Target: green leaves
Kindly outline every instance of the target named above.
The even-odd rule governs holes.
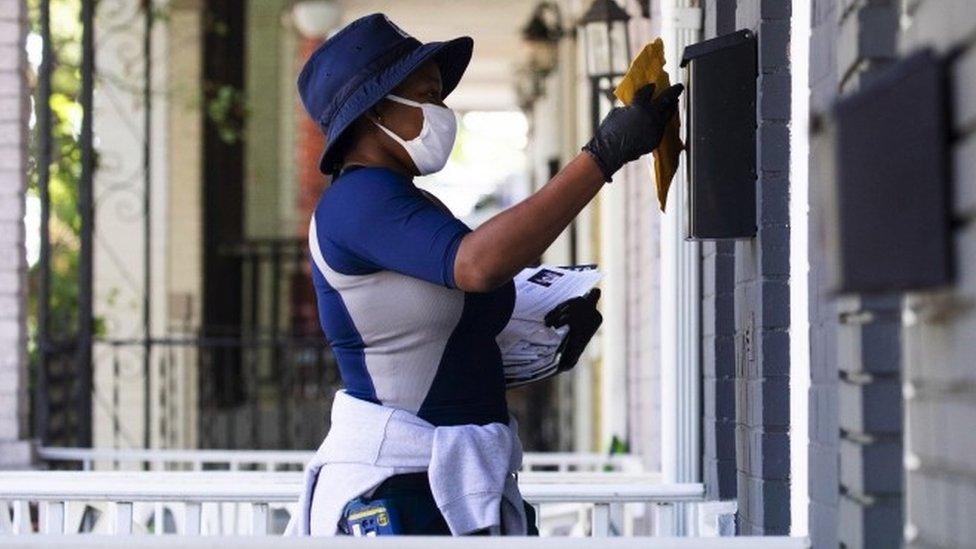
[[[246,96],[242,90],[231,85],[224,84],[218,86],[208,83],[207,88],[206,111],[208,119],[215,125],[222,141],[229,145],[234,144],[243,139],[244,133],[244,126],[248,111],[246,104]]]
[[[48,188],[50,200],[50,263],[51,277],[49,322],[51,334],[63,337],[75,332],[77,324],[79,239],[81,219],[78,210],[78,186],[80,175],[80,150],[78,142],[83,112],[78,101],[80,86],[80,46],[81,30],[79,18],[80,4],[78,0],[51,0],[51,32],[52,66],[50,103],[51,113],[51,141]],[[31,126],[31,160],[28,173],[28,195],[38,196],[38,128],[36,123]],[[39,270],[37,264],[29,268],[29,326],[32,334],[36,332],[36,314]],[[30,0],[29,5],[30,32],[36,35],[39,31],[38,0]],[[36,120],[36,112],[30,120]]]

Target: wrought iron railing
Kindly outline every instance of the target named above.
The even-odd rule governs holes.
[[[333,356],[320,330],[308,275],[304,240],[296,238],[257,239],[219,246],[218,253],[234,264],[241,277],[240,316],[232,325],[196,326],[189,319],[171,318],[162,335],[148,337],[138,329],[132,337],[104,336],[93,339],[93,361],[100,372],[99,394],[92,398],[91,374],[79,361],[79,346],[85,338],[73,337],[57,344],[44,330],[38,332],[33,389],[35,434],[44,445],[85,446],[91,443],[92,405],[108,411],[113,425],[99,428],[111,430],[113,445],[125,447],[168,447],[308,449],[318,445],[327,428],[329,404],[339,382]],[[196,402],[180,402],[173,395],[190,383]],[[195,418],[192,436],[185,436],[188,418]],[[142,400],[142,410],[120,404]],[[141,416],[142,426],[126,432]],[[184,378],[187,371],[198,372],[194,379]]]
[[[90,443],[87,435],[91,419],[90,415],[81,412],[90,408],[90,385],[82,383],[84,372],[79,370],[77,340],[72,339],[58,342],[47,340],[38,341],[38,348],[34,354],[35,360],[32,370],[34,434],[41,441],[72,445],[81,445]]]
[[[151,405],[141,412],[145,417],[146,427],[155,429],[154,447],[180,447],[182,437],[177,436],[178,423],[187,417],[197,417],[195,442],[200,448],[255,449],[308,449],[318,446],[328,427],[328,412],[332,398],[339,386],[338,372],[331,351],[321,337],[253,335],[246,337],[209,337],[161,338],[152,340],[151,375],[156,376],[156,393],[147,395]],[[100,360],[111,361],[115,377],[125,376],[129,350],[143,346],[142,340],[115,340],[100,343]],[[188,414],[173,397],[181,383],[196,383],[196,414]],[[140,446],[142,441],[131,441],[120,434],[114,438],[122,446]],[[122,406],[111,404],[113,414],[133,413]],[[197,377],[189,380],[180,378],[189,368],[195,369]],[[113,394],[104,398],[115,401],[118,396]],[[146,374],[137,370],[139,377]]]

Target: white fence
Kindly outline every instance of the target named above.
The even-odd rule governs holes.
[[[116,538],[97,536],[58,536],[37,535],[12,537],[0,542],[7,549],[35,549],[55,547],[61,549],[159,549],[163,548],[200,549],[297,549],[365,549],[593,549],[593,540],[576,538],[543,538],[479,537],[451,538],[447,537],[333,538],[325,542],[320,538],[216,538],[200,537],[162,538],[147,536],[136,538]],[[729,549],[806,549],[810,547],[808,538],[769,537],[706,538],[657,538],[651,541],[646,538],[611,538],[600,541],[599,549]]]
[[[113,470],[194,471],[211,470],[276,472],[300,470],[314,453],[309,451],[181,449],[132,449],[45,447],[38,450],[39,457],[51,465],[72,464],[87,470]],[[607,472],[641,474],[643,483],[661,483],[660,473],[644,473],[643,465],[637,456],[622,454],[613,455],[594,453],[546,452],[526,452],[523,457],[523,472],[573,472],[569,477],[562,477],[560,482],[577,483],[606,483],[615,481],[605,476]],[[540,530],[550,534],[580,535],[588,531],[592,515],[601,513],[603,509],[595,511],[591,506],[577,503],[552,503],[538,508]],[[611,506],[610,531],[630,535],[636,531],[635,523],[647,514],[648,506],[640,504],[626,504],[619,506]],[[676,529],[677,511],[668,506],[650,508],[655,517],[645,524],[653,524],[656,533],[679,533]],[[705,516],[703,530],[710,530],[710,517]],[[586,472],[597,476],[587,478]]]
[[[126,469],[183,470],[225,469],[234,471],[252,469],[267,471],[299,470],[314,454],[308,451],[264,450],[129,449],[45,447],[38,450],[38,457],[46,462],[79,463],[84,470],[122,470]],[[611,455],[592,453],[526,452],[523,456],[523,471],[547,470],[563,472],[578,471],[582,472],[613,471],[637,473],[644,470],[639,457],[627,454]]]
[[[238,534],[261,535],[279,531],[290,515],[301,486],[301,474],[295,472],[82,472],[33,471],[0,473],[0,532],[18,534],[38,532],[56,534],[86,532],[126,535],[152,531],[158,534],[169,532],[187,535],[208,534]],[[540,508],[540,515],[545,519],[548,506],[585,503],[588,507],[588,532],[596,537],[627,533],[620,526],[628,524],[627,503],[638,503],[668,507],[703,500],[704,490],[701,484],[661,484],[655,475],[616,473],[528,473],[520,474],[520,488],[526,500]],[[37,504],[37,522],[31,518],[31,503]]]

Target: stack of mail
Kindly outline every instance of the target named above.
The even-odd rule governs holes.
[[[544,265],[525,269],[515,277],[516,297],[513,313],[509,322],[496,339],[501,351],[507,387],[514,387],[549,377],[557,373],[561,354],[561,346],[569,330],[568,326],[554,328],[545,325],[545,315],[567,300],[584,295],[598,282],[601,276],[594,268],[564,268]]]

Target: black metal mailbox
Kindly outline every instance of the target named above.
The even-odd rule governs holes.
[[[826,242],[830,259],[831,286],[838,293],[887,293],[930,288],[946,285],[951,281],[951,257],[948,170],[945,69],[942,60],[931,51],[923,50],[886,69],[862,89],[835,104],[826,128],[833,138],[830,166],[835,176],[826,191]]]
[[[686,68],[688,119],[688,180],[686,237],[696,240],[745,239],[756,236],[756,85],[757,69],[755,36],[750,30],[743,30],[685,47],[681,65]]]

